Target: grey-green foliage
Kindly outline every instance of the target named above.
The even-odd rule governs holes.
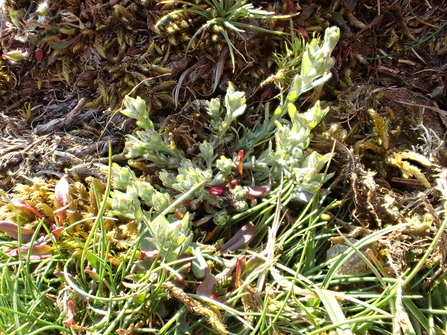
[[[211,126],[217,135],[213,136],[213,145],[216,146],[232,139],[232,137],[228,138],[224,138],[229,129],[231,124],[246,111],[246,101],[244,92],[237,91],[234,85],[230,82],[229,82],[226,95],[224,101],[225,108],[222,108],[219,99],[215,98],[208,102],[206,102],[209,109],[208,113],[211,118]],[[223,114],[224,112],[224,117],[222,118]]]
[[[312,136],[311,131],[327,115],[328,109],[321,109],[319,101],[305,113],[300,113],[294,104],[301,94],[325,82],[330,76],[329,68],[334,64],[330,54],[338,40],[339,34],[338,28],[327,28],[323,43],[316,39],[312,40],[306,47],[302,57],[301,72],[294,77],[289,90],[271,116],[266,104],[264,121],[249,129],[242,125],[238,126],[240,136],[236,137],[237,118],[247,110],[245,94],[237,90],[230,82],[223,103],[217,98],[207,102],[210,121],[213,132],[207,140],[199,144],[200,154],[192,160],[170,142],[167,135],[156,131],[148,115],[145,102],[141,99],[125,98],[123,114],[136,119],[140,129],[127,137],[125,153],[130,158],[147,162],[147,164],[160,169],[159,175],[162,185],[155,186],[147,181],[141,180],[128,168],[113,167],[113,184],[115,189],[111,195],[110,204],[113,209],[110,214],[120,215],[139,221],[152,219],[142,211],[140,203],[152,209],[151,217],[156,219],[154,231],[150,237],[157,248],[162,248],[163,233],[167,239],[172,238],[171,247],[178,251],[178,240],[188,240],[189,216],[180,220],[173,210],[159,217],[158,214],[166,210],[172,201],[199,185],[189,197],[197,204],[203,204],[206,211],[214,216],[214,222],[218,225],[226,225],[232,218],[226,211],[228,194],[236,211],[243,212],[249,208],[247,200],[248,195],[243,186],[252,183],[251,177],[238,181],[236,187],[224,187],[228,182],[245,177],[240,175],[238,157],[235,153],[240,150],[245,150],[244,169],[251,169],[256,184],[271,182],[276,187],[283,176],[289,183],[293,183],[297,197],[301,193],[317,191],[331,176],[320,172],[331,158],[331,154],[321,155],[316,152],[309,153],[307,150]],[[214,186],[226,189],[226,193],[219,196],[211,195],[208,188]],[[221,154],[223,148],[233,150],[235,154],[225,155]],[[179,235],[171,234],[174,226],[183,232]]]
[[[182,161],[181,166],[177,169],[176,173],[170,173],[165,170],[159,173],[159,177],[162,182],[164,186],[171,188],[175,190],[180,194],[182,194],[186,192],[196,185],[206,180],[209,181],[212,179],[212,169],[206,169],[204,170],[198,167],[195,167],[191,161],[187,159]],[[201,200],[207,199],[209,194],[210,193],[203,192],[203,188],[194,194],[194,198]]]
[[[183,253],[190,247],[193,237],[193,235],[190,229],[190,220],[189,215],[187,212],[184,217],[173,222],[169,221],[165,216],[159,215],[152,219],[145,215],[146,224],[149,230],[149,235],[143,243],[144,249],[149,250],[157,250],[161,258],[167,263],[178,260],[179,255]]]
[[[138,179],[133,171],[128,167],[121,167],[116,164],[112,166],[113,183],[116,190],[112,191],[109,203],[112,209],[109,213],[111,215],[123,216],[134,220],[141,221],[143,217],[142,216],[141,203],[153,209],[157,212],[162,212],[168,207],[172,200],[168,192],[159,192],[149,182]]]
[[[332,76],[328,70],[334,65],[334,60],[330,55],[338,41],[340,32],[338,27],[331,27],[326,30],[323,42],[318,39],[313,39],[304,49],[301,59],[300,73],[294,76],[287,94],[285,98],[281,97],[283,101],[275,110],[272,116],[269,115],[269,104],[266,105],[265,111],[264,122],[256,124],[255,129],[245,129],[244,135],[239,142],[238,148],[248,151],[258,143],[267,139],[273,135],[277,129],[277,122],[286,123],[282,119],[287,113],[295,115],[296,111],[294,104],[300,95],[324,83]],[[309,125],[315,123],[312,128],[323,119],[328,110],[320,111],[319,106],[304,114],[306,119],[310,119]],[[302,123],[302,121],[296,120],[294,121]]]
[[[126,148],[126,155],[130,158],[141,158],[153,162],[156,166],[165,167],[177,164],[181,161],[184,155],[180,150],[172,148],[166,136],[164,136],[154,129],[154,125],[150,119],[147,107],[145,101],[138,96],[136,99],[126,96],[123,102],[125,107],[126,108],[120,111],[127,116],[137,120],[137,126],[143,129],[141,130],[137,130],[135,135],[127,135]]]

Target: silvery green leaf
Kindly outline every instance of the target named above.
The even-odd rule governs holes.
[[[311,85],[311,88],[314,88],[323,84],[329,80],[332,76],[332,75],[329,71],[322,76],[321,77],[314,80],[312,82],[310,85]],[[333,65],[329,66],[332,67],[332,66]]]
[[[324,118],[329,111],[329,107],[323,110],[321,110],[320,101],[317,101],[313,107],[306,112],[301,114],[301,117],[307,122],[308,126],[312,129]]]
[[[319,172],[327,163],[332,157],[331,153],[324,155],[323,156],[316,152],[312,152],[310,155],[305,158],[302,164],[302,167],[305,167],[314,168]]]
[[[211,186],[220,185],[225,183],[226,181],[226,174],[225,176],[222,172],[218,172],[214,177],[212,181],[210,183]]]
[[[314,197],[314,193],[305,190],[299,189],[297,189],[293,192],[292,199],[301,203],[309,203],[312,199]]]
[[[235,86],[230,82],[228,82],[228,87],[227,92],[225,98],[225,105],[227,109],[227,113],[229,110],[232,115],[235,115],[235,111],[241,109],[239,108],[244,107],[245,110],[245,105],[246,101],[244,92],[236,91]],[[238,115],[234,116],[235,117],[240,115],[244,112],[242,110],[242,113]]]
[[[191,266],[192,271],[194,274],[196,278],[201,279],[205,278],[206,273],[205,272],[205,268],[209,267],[208,266],[207,262],[203,256],[199,247],[197,247],[192,249],[193,254],[196,258],[192,261]]]
[[[221,117],[221,108],[220,101],[218,98],[214,98],[209,101],[206,102],[206,103],[208,107],[208,115],[210,115],[211,119],[211,124],[213,128],[214,131],[218,132],[220,128],[223,121]]]
[[[213,145],[205,140],[206,141],[202,142],[199,146],[199,149],[201,153],[202,158],[205,160],[206,166],[209,169],[211,169],[214,160],[217,155],[214,155],[214,149]]]
[[[162,182],[164,186],[172,188],[173,186],[176,182],[177,181],[175,175],[164,170],[159,173],[159,177]]]
[[[132,187],[129,186],[126,190],[126,192],[123,192],[116,190],[110,193],[110,197],[108,200],[110,207],[114,210],[109,211],[108,215],[113,215],[126,217],[137,221],[141,221],[142,215],[140,203],[136,190]]]
[[[124,105],[127,109],[121,110],[121,113],[129,117],[133,118],[137,120],[137,125],[142,128],[147,129],[154,129],[153,123],[149,118],[149,114],[147,110],[146,103],[141,97],[133,98],[129,96],[126,96],[123,101]]]
[[[334,26],[335,27],[330,27],[326,29],[324,39],[324,46],[322,46],[326,49],[325,51],[327,55],[330,55],[337,44],[339,40],[340,36],[340,30],[339,28]]]
[[[159,191],[154,191],[151,198],[152,206],[154,210],[158,212],[162,212],[171,205],[172,200],[171,196],[167,193],[157,192]]]
[[[159,252],[159,254],[165,262],[169,262],[177,260],[180,254],[187,250],[191,244],[193,235],[190,231],[190,226],[189,213],[187,213],[182,219],[172,222],[170,222],[164,215],[159,215],[152,219],[146,215],[145,221],[149,229],[149,235],[146,239],[152,242],[152,243]]]
[[[131,182],[137,179],[135,173],[128,167],[121,167],[117,164],[115,162],[112,166],[112,175],[115,188],[122,190],[126,189],[128,185],[131,185]]]
[[[237,166],[232,159],[230,159],[224,156],[221,156],[216,162],[216,167],[223,175],[227,176],[231,174],[237,167]]]
[[[302,83],[303,79],[302,76],[298,74],[294,76],[292,83],[292,85],[287,96],[287,102],[294,103],[303,92],[302,89]],[[302,69],[306,66],[306,65],[302,63],[301,68],[301,74],[309,72]]]
[[[184,159],[184,153],[180,149],[172,148],[168,140],[163,137],[156,131],[151,129],[144,129],[146,130],[137,131],[135,135],[127,135],[127,139],[125,147],[127,157],[131,158],[140,157],[151,161],[160,167],[166,167],[171,164],[178,164]]]

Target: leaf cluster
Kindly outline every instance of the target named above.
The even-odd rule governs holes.
[[[303,65],[300,73],[294,77],[291,88],[271,117],[266,106],[264,122],[256,125],[254,129],[249,129],[239,123],[239,131],[234,128],[238,117],[247,111],[245,95],[230,82],[222,105],[220,100],[216,98],[206,102],[211,132],[208,139],[198,144],[200,155],[191,159],[188,154],[177,147],[168,134],[156,130],[150,118],[145,101],[140,98],[125,97],[122,113],[137,120],[137,125],[142,128],[127,137],[125,153],[129,158],[143,162],[159,170],[157,177],[161,184],[154,185],[137,177],[128,167],[122,168],[115,166],[113,170],[114,185],[116,190],[111,193],[112,199],[113,215],[118,215],[122,211],[122,215],[140,221],[152,212],[158,213],[165,210],[170,200],[179,198],[191,189],[195,189],[190,199],[176,209],[185,214],[190,212],[192,220],[196,211],[200,208],[214,218],[214,223],[219,226],[227,224],[230,219],[229,213],[235,210],[243,216],[245,211],[249,211],[249,204],[255,197],[250,186],[263,186],[267,190],[267,183],[277,187],[283,177],[293,186],[296,198],[302,199],[301,193],[316,192],[331,176],[320,172],[331,158],[331,154],[321,155],[316,152],[310,153],[306,151],[310,142],[312,129],[323,119],[329,109],[322,110],[319,103],[305,113],[299,113],[294,104],[300,95],[328,79],[327,71],[334,62],[327,60],[338,38],[338,29],[332,28],[326,32],[325,41],[321,44],[317,41],[311,41],[303,55]],[[178,221],[178,213],[172,209],[167,221]],[[259,185],[252,185],[252,176]],[[140,200],[146,209],[138,206]],[[224,156],[218,152],[229,152]],[[260,146],[264,141],[267,145]]]
[[[238,1],[234,0],[203,0],[204,4],[198,4],[186,1],[178,1],[178,3],[185,5],[185,8],[172,11],[160,19],[155,26],[159,31],[165,26],[169,24],[170,20],[184,14],[194,14],[207,20],[199,29],[197,29],[190,39],[186,48],[186,52],[198,43],[196,41],[200,36],[200,41],[206,33],[211,34],[211,39],[215,42],[219,41],[219,34],[223,39],[228,47],[234,70],[235,64],[235,49],[231,39],[234,34],[242,34],[247,29],[252,29],[266,33],[283,34],[282,32],[267,29],[244,22],[246,19],[287,18],[287,16],[277,16],[275,13],[255,8],[252,3],[247,0]]]

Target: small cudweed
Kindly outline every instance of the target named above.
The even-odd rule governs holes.
[[[245,190],[242,186],[238,185],[232,190],[232,193],[235,199],[238,200],[242,200],[246,199],[248,194],[247,190]]]
[[[224,156],[221,156],[216,162],[216,166],[222,173],[223,174],[227,176],[231,174],[233,170],[237,168],[236,164],[232,161],[234,160],[228,158]]]
[[[228,214],[225,210],[221,210],[223,211],[218,212],[215,214],[213,219],[214,223],[218,226],[222,226],[226,225],[229,220],[230,220],[230,216]]]
[[[235,207],[238,212],[243,212],[247,210],[248,210],[249,207],[247,202],[243,200],[238,200],[240,201],[236,201],[234,204]]]

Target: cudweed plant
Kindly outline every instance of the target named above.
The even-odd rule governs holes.
[[[158,227],[162,223],[171,224],[180,220],[185,228],[184,215],[189,215],[190,221],[194,223],[196,209],[203,208],[206,213],[214,218],[214,223],[218,226],[229,224],[232,220],[230,213],[235,211],[241,213],[249,210],[249,200],[264,194],[269,190],[268,183],[277,188],[282,177],[294,184],[295,194],[298,198],[301,192],[315,192],[332,176],[320,173],[331,158],[331,154],[321,155],[316,152],[310,154],[306,151],[312,138],[311,131],[324,117],[329,109],[322,110],[319,102],[305,113],[300,113],[294,104],[300,95],[328,80],[330,76],[328,71],[334,63],[330,55],[339,38],[339,28],[327,28],[323,43],[315,38],[306,47],[302,57],[301,72],[293,78],[290,90],[271,116],[266,105],[264,122],[256,125],[253,130],[240,125],[240,139],[235,142],[235,133],[231,128],[246,110],[246,102],[244,93],[239,91],[230,82],[222,105],[220,100],[216,98],[207,102],[212,133],[207,140],[199,144],[200,154],[192,159],[184,152],[170,142],[168,134],[158,133],[149,117],[145,102],[140,98],[125,97],[123,114],[137,120],[137,125],[141,128],[131,135],[127,136],[126,153],[129,158],[146,162],[150,166],[158,168],[159,185],[153,185],[149,182],[139,179],[128,167],[122,168],[116,165],[113,167],[114,189],[110,202],[113,215],[121,215],[141,222],[144,218],[149,223],[155,216]],[[192,189],[191,195],[176,208],[168,205]],[[264,192],[253,194],[253,187],[264,187]],[[251,171],[258,185],[253,185],[249,174],[244,171]],[[262,141],[267,143],[263,150],[256,149]],[[224,151],[223,148],[229,148],[230,155],[217,154]],[[156,216],[163,211],[163,219]],[[157,227],[156,231],[165,231]],[[184,237],[189,235],[183,231]],[[286,114],[290,120],[285,119]]]

